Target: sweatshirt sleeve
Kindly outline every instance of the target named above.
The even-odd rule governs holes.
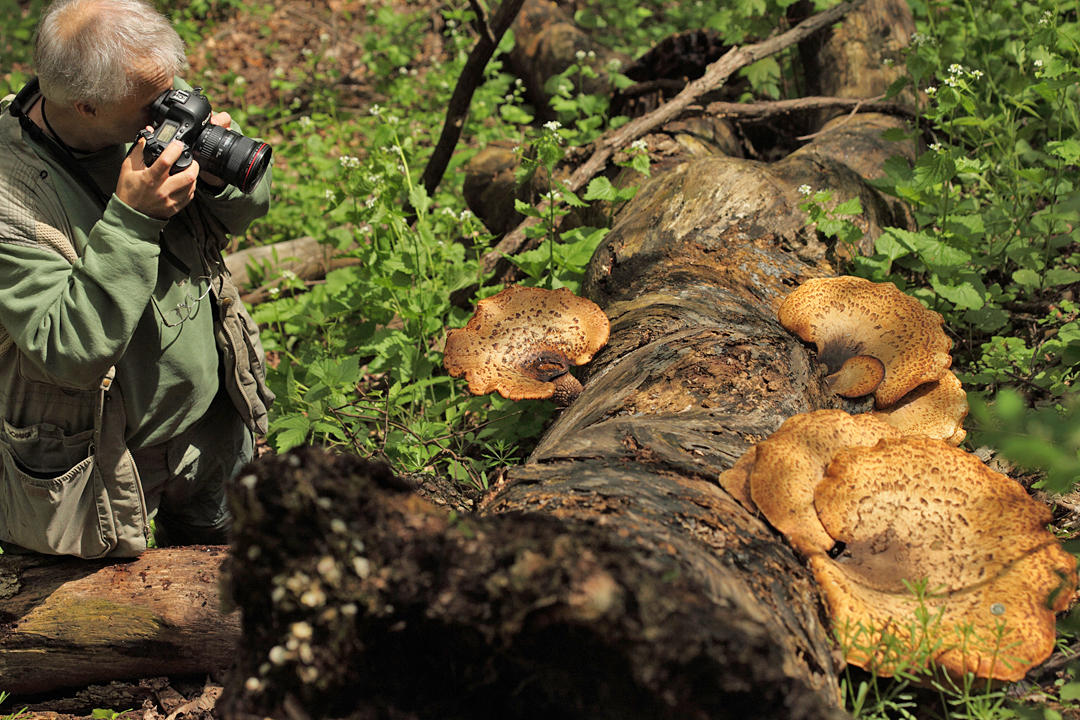
[[[214,235],[220,239],[219,250],[229,244],[227,235],[242,234],[252,222],[266,214],[270,206],[271,168],[267,168],[263,177],[249,194],[245,194],[236,187],[230,184],[216,193],[203,187],[198,187],[196,193],[199,206],[212,219],[218,228]]]
[[[160,232],[166,222],[143,215],[112,196],[101,219],[91,229],[83,255],[73,263],[40,244],[0,238],[0,287],[4,287],[4,298],[0,305],[0,322],[26,357],[48,376],[60,384],[81,388],[93,386],[124,352],[146,308],[157,280]]]

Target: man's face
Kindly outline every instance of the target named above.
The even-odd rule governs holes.
[[[172,88],[173,78],[163,73],[158,73],[153,75],[139,77],[134,92],[126,98],[118,102],[97,108],[93,120],[102,147],[118,144],[134,142],[139,131],[151,124],[150,108],[156,98],[163,92]]]

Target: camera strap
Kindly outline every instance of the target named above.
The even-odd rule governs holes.
[[[12,102],[9,109],[12,115],[18,119],[22,128],[34,141],[40,145],[80,183],[99,203],[104,211],[108,201],[108,197],[74,156],[66,145],[60,144],[29,119],[27,111],[41,95],[38,78],[31,79],[17,95]]]

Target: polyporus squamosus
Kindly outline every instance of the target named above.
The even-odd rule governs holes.
[[[829,382],[839,394],[853,397],[873,391],[877,408],[891,406],[920,384],[937,380],[951,365],[951,342],[942,329],[943,318],[889,283],[874,283],[856,276],[808,279],[785,298],[778,311],[781,324],[807,342],[813,342],[830,373]]]
[[[896,428],[904,435],[917,435],[943,440],[952,445],[959,445],[967,434],[961,425],[969,410],[966,394],[957,378],[951,371],[946,371],[939,380],[921,385],[906,395],[894,406],[870,413]]]
[[[1055,637],[1055,614],[1067,608],[1077,585],[1076,560],[1045,527],[1051,516],[1047,507],[1031,498],[1017,482],[986,467],[976,457],[938,440],[911,436],[839,451],[816,489],[814,503],[820,523],[829,536],[845,545],[837,558],[818,552],[809,558],[811,568],[822,588],[839,640],[849,662],[886,677],[903,668],[913,671],[931,663],[956,676],[970,672],[980,677],[1015,681],[1051,654]],[[916,620],[921,601],[931,618],[928,630]],[[926,594],[920,601],[908,586],[925,582]]]
[[[444,365],[452,377],[466,376],[470,393],[478,395],[494,392],[512,400],[552,398],[565,406],[581,392],[582,385],[569,371],[569,366],[587,363],[608,340],[609,321],[601,308],[589,300],[576,296],[566,289],[553,290],[531,287],[511,286],[491,297],[479,301],[475,313],[464,328],[451,330],[447,337],[444,353]]]
[[[741,459],[732,470],[746,475],[746,483],[751,500],[773,527],[785,535],[793,547],[804,554],[829,551],[835,543],[818,521],[813,505],[815,490],[833,456],[843,448],[873,445],[883,438],[899,437],[899,432],[887,424],[869,415],[851,415],[841,410],[827,409],[800,414],[787,419],[774,433],[753,447],[751,461],[740,466]]]

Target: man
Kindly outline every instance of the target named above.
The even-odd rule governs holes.
[[[167,20],[142,0],[56,0],[47,8],[39,24],[34,57],[38,79],[0,104],[0,437],[0,543],[7,548],[87,557],[136,555],[146,546],[153,517],[159,544],[224,543],[229,521],[223,486],[252,455],[254,432],[265,432],[266,410],[273,398],[263,384],[263,356],[255,328],[225,271],[220,252],[230,233],[238,233],[269,209],[269,172],[249,195],[192,165],[170,175],[184,147],[174,141],[147,167],[137,133],[149,124],[151,104],[187,66],[182,42]],[[214,113],[210,122],[228,128],[232,122],[226,113]]]

